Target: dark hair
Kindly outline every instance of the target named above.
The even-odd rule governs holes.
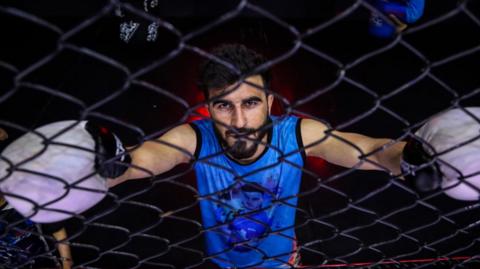
[[[239,75],[233,70],[217,61],[210,59],[207,60],[200,65],[200,72],[198,83],[198,87],[205,93],[205,98],[209,99],[209,89],[222,89],[237,82],[242,75],[261,75],[265,88],[269,89],[271,77],[269,70],[264,70],[257,73],[251,73],[256,67],[266,62],[265,57],[253,50],[248,48],[244,45],[240,44],[223,44],[211,50],[210,54],[215,56],[224,61],[229,63],[237,68],[242,73]]]

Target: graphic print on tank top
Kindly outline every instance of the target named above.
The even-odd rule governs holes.
[[[227,238],[228,245],[237,251],[243,252],[252,250],[260,243],[270,231],[277,203],[271,203],[278,198],[278,194],[282,192],[278,183],[278,179],[273,176],[265,179],[260,183],[254,182],[238,181],[222,192],[216,198],[218,202],[215,206],[215,213],[216,221],[220,226],[221,231]]]

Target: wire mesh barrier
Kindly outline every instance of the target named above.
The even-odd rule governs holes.
[[[480,81],[476,72],[480,66],[480,3],[476,1],[274,1],[98,1],[70,3],[59,1],[44,3],[5,0],[0,2],[2,45],[0,52],[0,143],[2,150],[0,165],[1,216],[0,225],[0,262],[3,268],[389,268],[480,268],[479,190],[480,186]]]

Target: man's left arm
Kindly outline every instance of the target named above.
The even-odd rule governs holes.
[[[389,169],[385,171],[395,175],[401,174],[400,163],[405,142],[395,142],[391,139],[379,138],[373,138],[359,134],[331,130],[324,124],[318,121],[310,119],[302,119],[301,126],[301,131],[302,141],[305,147],[305,152],[307,156],[313,156],[322,158],[331,163],[345,167],[352,167],[360,165],[356,168],[364,170],[382,170]],[[361,158],[366,155],[369,157],[366,157]]]

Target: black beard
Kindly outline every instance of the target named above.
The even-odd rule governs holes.
[[[230,129],[226,131],[226,135],[236,135],[245,137],[249,134],[256,132],[258,130],[258,137],[254,139],[245,140],[237,139],[233,145],[229,146],[226,140],[220,135],[217,135],[223,147],[229,155],[235,159],[241,160],[249,158],[253,156],[256,152],[260,143],[265,136],[268,132],[271,127],[267,128],[266,127],[271,121],[269,117],[267,117],[262,125],[257,129],[249,128],[239,128],[234,130]],[[247,148],[247,142],[249,141],[253,142],[251,146]],[[217,134],[219,134],[219,130],[215,127]],[[243,135],[237,135],[241,133]]]

